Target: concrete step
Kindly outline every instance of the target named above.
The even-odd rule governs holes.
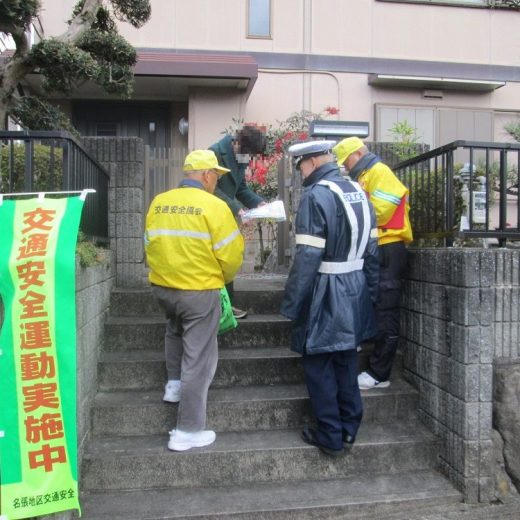
[[[150,289],[124,289],[116,288],[111,292],[110,309],[111,316],[124,316],[163,315],[163,312],[152,293]],[[262,282],[261,286],[251,289],[235,290],[233,305],[241,309],[246,310],[251,314],[278,314],[284,291],[279,288],[272,288],[268,282]]]
[[[250,385],[303,383],[304,379],[299,355],[291,351],[286,347],[261,347],[257,348],[245,348],[221,349],[216,373],[212,384],[213,388]],[[102,353],[98,364],[98,375],[99,387],[101,391],[142,390],[158,390],[163,388],[167,377],[163,350],[129,350],[125,352],[117,351]],[[372,345],[366,343],[358,356],[360,372],[366,369]],[[399,351],[395,360],[392,375],[394,379],[402,375],[402,356]]]
[[[280,430],[219,433],[214,444],[207,447],[181,452],[171,452],[167,449],[168,433],[159,436],[101,437],[94,439],[86,450],[83,461],[82,478],[83,490],[91,492],[130,489],[176,488],[220,486],[224,483],[229,486],[263,482],[281,482],[310,479],[321,480],[387,473],[395,474],[397,480],[402,472],[423,470],[435,468],[437,464],[438,440],[416,421],[394,421],[382,424],[365,424],[360,430],[356,444],[349,454],[334,459],[323,454],[315,447],[305,444],[300,438],[300,430]],[[412,487],[413,492],[421,491]]]
[[[177,519],[206,520],[220,520],[227,518],[242,520],[308,520],[338,518],[345,520],[358,520],[360,514],[383,514],[402,513],[401,519],[412,518],[405,513],[419,507],[426,509],[430,506],[449,505],[459,503],[462,497],[444,477],[432,470],[402,472],[398,478],[393,474],[355,476],[348,478],[317,481],[253,484],[211,488],[175,489],[113,493],[85,494],[81,499],[83,520],[172,520]]]
[[[272,385],[211,389],[208,394],[207,427],[219,432],[230,431],[247,431],[292,428],[308,424],[312,419],[310,403],[305,385]],[[126,392],[100,392],[96,397],[93,409],[93,435],[98,436],[113,435],[132,436],[162,434],[173,428],[176,423],[178,405],[162,402],[163,391],[130,391]],[[397,379],[388,388],[362,391],[364,407],[364,422],[374,423],[392,420],[407,420],[415,417],[418,397],[416,390],[402,380]]]
[[[262,347],[253,349],[222,349],[219,353],[219,359],[216,373],[212,385],[213,389],[235,385],[241,386],[267,384],[287,384],[303,382],[303,371],[300,360],[300,356],[286,348],[270,347]],[[166,371],[163,350],[159,351],[146,351],[108,352],[101,355],[98,367],[98,377],[100,388],[102,391],[139,389],[144,390],[162,389],[166,379]]]
[[[138,350],[159,350],[163,348],[166,320],[161,317],[148,317],[143,315],[138,317],[109,317],[105,325],[105,351]],[[219,336],[219,348],[240,347],[259,347],[279,345],[289,346],[290,340],[290,321],[279,315],[252,315],[240,321],[238,328]]]

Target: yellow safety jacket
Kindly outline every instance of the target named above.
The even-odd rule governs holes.
[[[411,242],[413,238],[412,230],[409,218],[408,190],[399,180],[388,166],[379,161],[358,175],[358,181],[364,190],[369,194],[370,200],[375,209],[378,231],[378,244],[382,245],[398,241]]]
[[[181,182],[181,187],[159,194],[153,199],[146,218],[145,247],[148,265],[151,269],[149,279],[151,283],[166,287],[187,290],[202,290],[219,289],[232,280],[242,264],[244,247],[244,241],[233,216],[226,203],[202,188],[202,184],[195,180],[188,179]]]

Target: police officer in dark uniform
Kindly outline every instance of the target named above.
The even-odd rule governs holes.
[[[376,329],[374,321],[374,305],[377,297],[378,275],[377,231],[374,211],[360,185],[342,177],[331,153],[335,141],[312,141],[291,146],[288,151],[294,158],[296,168],[302,175],[304,188],[295,222],[296,254],[288,278],[280,313],[293,321],[291,349],[302,355],[306,383],[318,428],[304,428],[302,438],[306,443],[314,445],[327,455],[338,456],[353,445],[362,417],[363,410],[358,381],[357,345],[374,336]]]

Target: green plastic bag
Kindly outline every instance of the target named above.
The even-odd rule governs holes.
[[[218,334],[221,334],[225,332],[233,329],[237,327],[238,325],[237,321],[233,314],[231,302],[226,287],[223,287],[220,291],[221,313],[220,323],[219,327]]]

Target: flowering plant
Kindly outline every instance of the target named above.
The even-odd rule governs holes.
[[[293,114],[283,121],[278,121],[278,127],[269,126],[266,132],[266,151],[262,157],[255,157],[251,161],[245,177],[251,189],[268,201],[276,198],[278,192],[277,185],[277,169],[278,163],[292,144],[307,140],[310,123],[316,120],[339,114],[339,108],[329,106],[319,113],[314,113],[306,110]]]
[[[337,115],[339,111],[337,107],[329,106],[320,113],[314,113],[306,110],[293,114],[283,121],[278,121],[278,127],[269,126],[265,131],[266,137],[266,149],[264,155],[252,158],[246,171],[246,181],[251,189],[265,200],[270,201],[276,199],[278,192],[278,178],[277,174],[278,164],[291,145],[309,139],[309,124],[315,120]],[[259,222],[251,222],[242,226],[243,235],[247,238],[253,238],[256,229],[260,244],[260,262],[262,266],[275,243],[277,226],[274,221],[265,221]],[[225,133],[235,134],[237,127],[244,125],[243,121],[233,120],[234,125],[227,129]],[[262,129],[266,128],[254,123],[247,123],[246,126],[256,126]],[[264,241],[264,230],[268,234]]]

